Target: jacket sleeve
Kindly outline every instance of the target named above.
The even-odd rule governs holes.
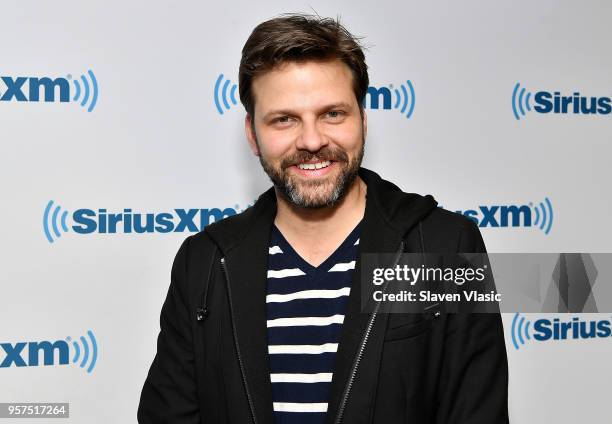
[[[438,385],[438,407],[435,420],[439,424],[497,424],[508,423],[508,368],[502,321],[500,313],[458,313],[448,315],[445,332],[444,356],[440,381]],[[477,225],[471,221],[461,229],[458,252],[472,253],[486,253],[485,245]]]
[[[193,344],[187,297],[187,255],[191,236],[184,241],[179,249],[172,266],[170,286],[160,316],[160,331],[157,341],[157,351],[142,390],[137,413],[138,424],[160,424],[164,423],[181,424],[194,424],[200,422],[197,398]]]

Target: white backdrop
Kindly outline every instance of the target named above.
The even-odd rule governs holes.
[[[0,193],[3,206],[0,210],[0,343],[8,347],[0,352],[0,402],[70,402],[70,423],[135,422],[140,391],[154,354],[160,309],[168,287],[171,263],[180,243],[191,231],[127,233],[121,223],[116,233],[77,233],[77,215],[98,219],[106,213],[156,214],[178,222],[176,209],[245,209],[270,183],[247,147],[243,131],[244,109],[231,101],[231,87],[236,84],[240,50],[255,25],[282,12],[315,12],[340,19],[353,34],[364,36],[372,89],[390,88],[392,107],[374,109],[369,96],[366,105],[369,127],[364,164],[409,192],[430,193],[446,208],[463,211],[496,206],[530,206],[531,225],[481,227],[489,252],[610,252],[611,170],[612,115],[605,107],[612,95],[612,57],[610,53],[612,3],[599,1],[435,2],[282,1],[168,2],[157,1],[45,2],[11,0],[2,3],[0,79]],[[534,342],[516,349],[509,340],[510,314],[503,317],[508,337],[511,421],[518,423],[609,422],[609,395],[611,339]],[[540,113],[535,109],[537,93],[597,97],[604,105],[599,113]],[[49,365],[34,366],[27,353],[33,342],[60,342],[70,353],[66,364],[56,355]],[[43,88],[38,102],[31,89],[46,76],[57,83],[53,101],[45,101]],[[215,84],[221,73],[229,82],[223,107],[223,91],[218,93],[223,115],[215,104]],[[409,80],[415,95],[408,93],[405,114],[397,107],[395,89],[409,88]],[[4,354],[24,342],[21,367]],[[533,223],[541,201],[548,218],[542,230]],[[514,116],[512,91],[517,83],[526,89],[519,106],[517,93]],[[86,343],[90,354],[81,368]],[[93,338],[96,343],[97,362],[93,363]],[[61,103],[62,92],[71,100]]]

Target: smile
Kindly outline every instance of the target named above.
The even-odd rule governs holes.
[[[300,169],[305,170],[316,170],[326,168],[331,165],[331,161],[321,161],[323,162],[311,163],[305,163],[299,164],[296,166]]]

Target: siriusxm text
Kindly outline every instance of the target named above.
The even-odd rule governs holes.
[[[458,209],[456,212],[465,216],[477,223],[481,227],[530,227],[532,224],[532,210],[530,206],[526,205],[500,205],[484,206],[478,206],[478,209],[471,209],[462,211]]]
[[[105,209],[94,210],[90,209],[79,209],[74,212],[72,229],[78,234],[103,233],[147,233],[196,232],[203,230],[208,224],[236,214],[236,209],[232,208],[221,209],[217,208],[205,209],[175,209],[171,212],[149,213],[137,213],[126,207],[121,213],[110,213]]]
[[[577,317],[573,317],[570,321],[562,321],[558,318],[551,319],[539,319],[533,322],[533,338],[539,341],[577,339],[602,338],[607,338],[612,336],[612,322],[606,319],[602,320],[598,320],[584,321]]]
[[[604,115],[611,114],[612,110],[612,99],[607,96],[600,97],[588,96],[582,96],[579,92],[575,92],[571,95],[563,95],[559,92],[537,91],[534,96],[534,110],[539,113],[548,114],[546,113],[563,114],[597,114]]]
[[[20,367],[46,365],[65,365],[69,364],[69,346],[67,342],[63,340],[59,340],[52,342],[46,341],[35,342],[37,341],[13,343],[0,343],[0,346],[5,354],[4,358],[0,364],[0,368],[7,368],[13,366]],[[25,353],[27,353],[27,360],[23,358]]]
[[[0,78],[5,88],[4,90],[0,90],[0,101],[37,102],[41,101],[48,102],[52,102],[56,101],[56,97],[61,102],[70,102],[70,85],[68,79],[60,77],[52,79],[48,77],[22,77],[0,76]]]

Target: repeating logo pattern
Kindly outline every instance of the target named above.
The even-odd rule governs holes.
[[[177,208],[162,212],[136,212],[129,208],[125,208],[121,211],[111,212],[104,208],[95,209],[81,208],[71,212],[65,210],[53,200],[49,200],[43,211],[42,228],[44,236],[49,243],[53,243],[70,230],[80,235],[97,234],[115,234],[119,233],[128,234],[186,232],[197,232],[203,230],[206,225],[241,212],[249,206],[242,208],[238,205],[234,207],[220,208],[185,209]],[[68,224],[69,216],[72,223]]]
[[[512,91],[511,101],[513,114],[516,120],[521,120],[531,111],[541,114],[582,115],[611,115],[612,111],[612,99],[609,95],[603,96],[584,96],[578,91],[574,91],[571,95],[563,94],[559,91],[549,92],[551,91],[541,90],[534,92],[529,91],[517,81]]]
[[[74,340],[69,336],[64,340],[55,340],[31,341],[12,343],[0,343],[0,346],[4,352],[4,357],[0,365],[0,369],[12,367],[26,367],[64,365],[74,364],[88,373],[92,373],[96,365],[98,357],[98,343],[92,330],[87,330],[87,337],[81,336]],[[70,354],[71,346],[73,351],[72,360],[70,360]]]
[[[413,115],[416,103],[416,96],[414,87],[410,79],[405,82],[399,85],[399,89],[391,84],[387,87],[383,87],[377,88],[372,86],[368,88],[366,96],[364,100],[363,106],[370,109],[396,109],[409,120]]]
[[[92,70],[88,70],[86,73],[74,78],[69,73],[66,78],[61,77],[55,78],[48,77],[0,76],[5,89],[0,85],[0,101],[9,102],[57,102],[64,103],[71,102],[75,103],[83,108],[88,112],[92,112],[96,106],[98,99],[99,91],[97,78]],[[71,93],[71,86],[70,81],[74,90],[74,94]]]
[[[511,326],[511,338],[513,346],[517,350],[531,342],[563,341],[572,340],[607,339],[612,338],[612,319],[586,320],[576,316],[547,318],[539,318],[532,321],[523,316],[519,313],[515,313]]]
[[[458,210],[454,211],[471,219],[481,227],[491,227],[495,228],[514,227],[531,227],[536,228],[548,235],[552,229],[554,216],[552,202],[547,196],[543,201],[525,204],[493,205],[480,205],[476,209]]]

